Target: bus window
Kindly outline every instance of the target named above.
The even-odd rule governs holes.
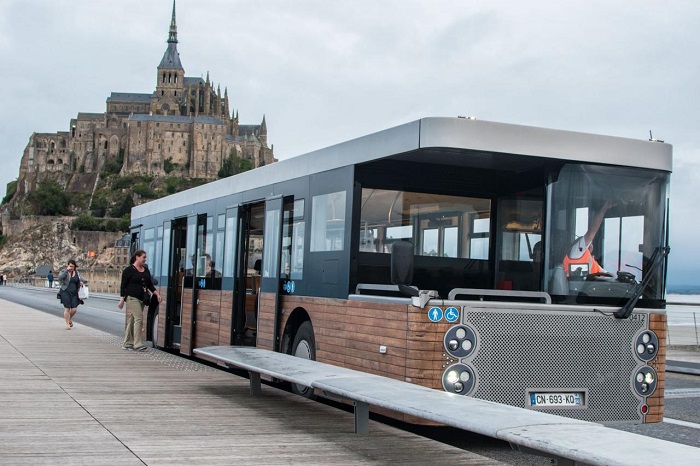
[[[469,257],[475,259],[488,260],[489,244],[490,217],[482,218],[473,217],[471,221],[470,246],[469,248],[470,252]]]
[[[416,247],[415,252],[417,256],[454,258],[488,259],[490,219],[490,200],[486,199],[399,191],[362,188],[361,228],[359,250],[363,252],[390,253],[392,244],[396,241],[405,240],[413,242]]]
[[[280,220],[280,211],[278,207],[274,209],[267,210],[265,214],[263,251],[262,262],[262,277],[267,278],[276,276],[276,270],[278,266],[279,255],[275,254],[275,249],[278,247],[276,243],[279,241]]]
[[[346,191],[331,193],[312,197],[311,240],[311,246],[310,250],[313,252],[324,251],[342,251],[344,248],[346,197]]]
[[[304,215],[304,199],[298,200],[286,201],[284,207],[284,223],[282,243],[282,258],[280,268],[281,277],[295,280],[299,280],[303,278],[303,260],[305,228]]]
[[[663,272],[661,268],[647,270],[651,259],[664,243],[663,230],[668,175],[626,168],[585,165],[565,165],[555,182],[550,185],[551,211],[549,215],[551,235],[546,250],[544,271],[549,276],[544,288],[563,302],[621,304],[635,290],[636,284],[648,273],[654,274],[644,293],[647,303],[662,299],[664,290]],[[573,254],[574,246],[585,252]],[[578,245],[587,243],[585,249]]]
[[[160,277],[161,273],[161,261],[163,238],[163,226],[158,226],[156,231],[156,239],[154,260],[152,261],[153,265],[152,275],[156,277]]]
[[[498,289],[528,291],[539,291],[541,287],[541,275],[542,271],[541,248],[544,200],[536,197],[540,190],[521,194],[514,198],[499,199],[498,220],[499,227],[496,286]]]
[[[225,214],[221,214],[217,216],[215,243],[213,258],[213,267],[215,271],[215,275],[220,276],[222,275],[223,268],[224,256],[225,222]]]
[[[147,257],[147,264],[152,272],[154,262],[156,258],[154,253],[155,247],[154,240],[155,242],[154,234],[156,229],[152,228],[144,229],[144,234],[143,249],[145,250]]]

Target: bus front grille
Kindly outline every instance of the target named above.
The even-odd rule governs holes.
[[[618,319],[592,312],[542,312],[482,309],[477,311],[464,307],[463,322],[473,328],[477,336],[476,351],[461,361],[475,369],[476,383],[471,395],[478,398],[521,407],[529,407],[528,396],[533,391],[545,389],[562,392],[583,390],[586,394],[584,407],[566,408],[543,408],[550,413],[600,423],[626,421],[638,423],[644,421],[640,409],[645,400],[633,391],[633,376],[645,363],[636,358],[633,347],[635,336],[647,327],[648,314],[635,314],[629,319]]]

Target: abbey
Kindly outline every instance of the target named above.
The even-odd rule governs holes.
[[[176,175],[188,178],[216,179],[224,160],[232,155],[249,160],[256,167],[275,162],[273,148],[268,146],[265,116],[258,125],[239,125],[238,112],[231,113],[227,88],[222,95],[220,85],[215,88],[207,73],[206,79],[186,76],[177,48],[178,41],[174,0],[166,51],[157,69],[155,91],[147,94],[112,92],[107,99],[105,113],[80,113],[71,121],[68,132],[46,133],[33,133],[24,151],[20,167],[17,194],[23,195],[35,188],[37,182],[51,176],[70,191],[91,190],[99,180],[99,175],[107,162],[121,164],[121,174],[147,174],[155,177]]]

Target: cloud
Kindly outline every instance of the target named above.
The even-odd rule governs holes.
[[[596,0],[514,2],[510,1],[404,0],[337,2],[320,1],[184,0],[177,1],[178,47],[187,76],[205,76],[208,70],[214,82],[228,88],[232,108],[238,110],[243,123],[258,123],[265,114],[277,157],[286,158],[425,116],[474,115],[481,119],[645,139],[649,133],[674,145],[672,236],[674,247],[670,265],[700,263],[700,253],[693,247],[697,196],[692,190],[697,174],[698,149],[696,144],[700,105],[696,90],[700,63],[695,57],[700,46],[700,4],[687,0],[665,3],[642,0],[630,4]],[[155,70],[165,50],[172,3],[168,1],[121,0],[117,2],[86,0],[5,0],[0,3],[0,57],[4,110],[0,126],[0,158],[6,168],[0,178],[2,187],[17,176],[21,154],[32,132],[64,131],[78,112],[102,112],[110,92],[152,92],[155,86]]]

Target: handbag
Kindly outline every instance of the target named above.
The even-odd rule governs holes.
[[[78,293],[78,298],[82,300],[88,299],[89,297],[89,290],[87,286],[88,285],[84,285],[79,288]]]
[[[148,288],[144,287],[143,288],[143,303],[147,305],[149,305],[151,301],[152,297],[152,294]]]

